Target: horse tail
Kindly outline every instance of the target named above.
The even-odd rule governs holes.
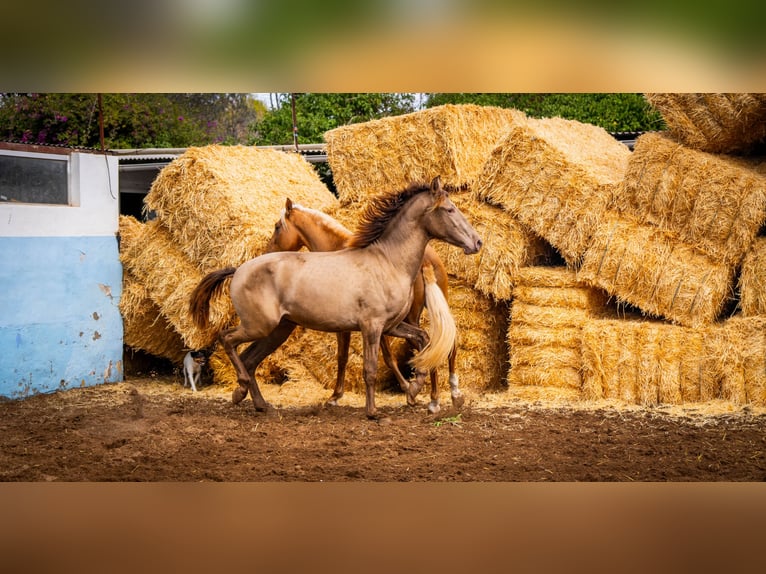
[[[433,267],[430,262],[425,262],[422,268],[425,286],[425,304],[429,314],[429,343],[409,361],[416,369],[433,370],[444,362],[454,346],[457,334],[457,329],[447,301],[443,292],[437,284]]]
[[[233,275],[236,271],[236,267],[228,267],[211,272],[204,277],[191,293],[190,300],[189,309],[193,322],[201,329],[207,329],[209,325],[209,313],[210,299],[220,291],[224,281]]]

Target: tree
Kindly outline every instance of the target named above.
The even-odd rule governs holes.
[[[246,94],[103,94],[102,101],[105,148],[183,147],[213,143],[245,143],[252,123],[265,114],[265,107]],[[100,147],[98,98],[97,94],[46,94],[0,93],[0,138],[30,143],[64,145],[79,147]]]
[[[641,94],[627,93],[606,94],[602,93],[530,94],[477,93],[430,93],[425,107],[433,107],[439,105],[469,103],[519,109],[531,117],[561,117],[599,126],[610,132],[631,131],[650,131],[663,129],[664,125],[660,114],[649,105]]]
[[[391,93],[295,93],[296,120],[299,143],[322,143],[324,132],[343,125],[362,122],[387,116],[393,116],[414,111],[415,98],[413,94]],[[277,107],[253,124],[251,142],[256,145],[281,145],[293,143],[293,134],[291,93],[276,94]]]

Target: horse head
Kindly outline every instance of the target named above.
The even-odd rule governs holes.
[[[462,213],[451,200],[448,193],[442,186],[440,177],[436,176],[431,182],[429,191],[432,200],[432,204],[425,213],[424,225],[430,236],[462,248],[465,254],[475,254],[480,250],[483,243],[480,237]]]
[[[275,224],[273,233],[267,244],[264,252],[269,253],[279,251],[296,251],[305,245],[305,243],[296,225],[291,221],[291,217],[295,211],[294,205],[291,199],[287,197],[285,207],[282,211],[278,220]]]

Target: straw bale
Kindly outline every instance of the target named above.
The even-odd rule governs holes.
[[[509,389],[514,389],[523,386],[530,386],[552,388],[556,388],[577,393],[571,398],[576,400],[580,398],[582,382],[582,378],[579,367],[564,367],[543,369],[538,365],[531,366],[527,365],[514,365],[509,372]]]
[[[185,352],[182,340],[149,296],[148,290],[126,267],[123,271],[123,286],[119,306],[124,325],[124,343],[130,347],[141,350],[156,356],[168,359],[178,365],[182,363]],[[121,254],[139,244],[143,237],[144,225],[132,216],[119,215],[119,241]]]
[[[141,236],[136,236],[134,241],[121,245],[120,256],[123,266],[145,286],[150,297],[181,336],[186,346],[192,349],[199,349],[207,347],[213,343],[219,331],[228,326],[234,314],[233,307],[228,296],[221,296],[211,301],[210,326],[205,330],[199,329],[194,323],[189,312],[189,301],[191,293],[204,275],[185,257],[167,230],[156,219],[141,225]]]
[[[658,321],[645,321],[598,319],[586,322],[582,329],[583,398],[594,400],[608,398],[645,406],[691,403],[710,400],[717,398],[718,381],[715,367],[705,346],[712,328],[692,329]]]
[[[559,315],[569,315],[569,322],[575,324],[563,327],[544,325],[531,325],[520,322],[514,322],[515,317],[512,305],[512,319],[508,334],[508,343],[512,353],[517,349],[523,347],[530,347],[534,348],[541,347],[557,346],[566,349],[579,350],[581,337],[580,332],[582,324],[588,319],[587,315],[581,313],[574,316],[561,309],[557,310]]]
[[[144,351],[152,355],[168,359],[178,366],[182,364],[186,351],[181,337],[162,314],[160,310],[149,297],[146,288],[129,273],[124,273],[123,287],[119,305],[124,325],[124,343],[131,348]]]
[[[720,379],[720,398],[728,400],[738,405],[747,404],[758,406],[766,406],[766,317],[749,317],[735,316],[721,324],[711,342],[712,349],[710,353],[714,360],[717,373]]]
[[[567,263],[577,266],[588,242],[624,175],[630,151],[601,128],[571,120],[548,118],[537,120],[529,119],[525,124],[514,126],[492,152],[476,182],[474,192],[478,198],[502,207],[537,234],[558,249]]]
[[[520,268],[518,272],[517,286],[514,291],[514,301],[541,307],[557,307],[567,311],[575,309],[583,309],[591,316],[596,316],[604,313],[609,297],[603,290],[595,288],[579,280],[576,273],[572,270],[565,267],[524,266]]]
[[[713,322],[719,315],[730,293],[734,269],[675,239],[672,235],[653,226],[638,223],[624,216],[609,213],[594,235],[578,273],[578,279],[590,285],[602,288],[622,302],[634,305],[649,315],[663,317],[684,326],[695,327]]]
[[[592,314],[584,308],[571,308],[549,307],[527,304],[518,299],[514,299],[511,308],[511,326],[524,325],[529,329],[542,327],[560,331],[570,327],[580,327]]]
[[[298,154],[254,147],[209,145],[205,147],[190,148],[158,174],[145,201],[147,208],[155,211],[187,258],[201,271],[206,272],[231,265],[236,266],[261,253],[272,233],[273,227],[288,196],[295,201],[321,210],[335,205],[338,201],[322,182],[313,167]]]
[[[521,266],[532,264],[535,260],[545,257],[551,247],[502,209],[477,200],[469,194],[452,195],[453,201],[477,231],[484,243],[480,252],[476,255],[466,256],[461,249],[439,241],[430,242],[450,273],[460,278],[485,295],[508,301],[512,295],[515,278]]]
[[[644,223],[649,223],[671,232],[682,241],[724,263],[737,265],[749,247],[766,217],[766,176],[756,171],[760,160],[735,158],[731,156],[716,155],[688,148],[660,134],[648,133],[639,137],[630,159],[623,184],[615,202],[616,209]]]
[[[715,153],[741,153],[750,151],[759,143],[766,140],[766,94],[748,93],[721,94],[667,93],[651,93],[645,95],[646,100],[660,112],[672,136],[679,141],[692,148]]]
[[[383,118],[336,128],[325,133],[328,159],[340,200],[344,204],[357,202],[369,195],[399,191],[415,181],[429,182],[436,176],[441,176],[444,185],[455,188],[470,185],[481,169],[486,157],[499,139],[509,128],[526,120],[525,114],[517,110],[467,104],[463,105],[444,105],[408,114]]]
[[[506,338],[509,310],[506,302],[488,297],[462,280],[455,278],[450,282],[449,304],[456,323],[458,334],[456,364],[456,372],[460,379],[460,387],[479,391],[501,390],[506,387],[509,359]],[[448,376],[448,370],[446,365],[438,370],[440,379],[446,387]]]
[[[582,327],[591,317],[603,315],[608,296],[600,290],[578,282],[575,272],[563,267],[524,267],[519,270],[511,311],[507,340],[510,349],[511,367],[508,377],[509,385],[538,385],[559,386],[579,390],[582,384],[580,373],[581,366],[580,345]]]
[[[751,316],[766,315],[766,237],[757,237],[751,248],[743,259],[739,278],[740,308],[744,316]]]

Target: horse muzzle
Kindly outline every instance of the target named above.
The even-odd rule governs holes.
[[[464,253],[467,255],[475,254],[479,252],[483,244],[482,240],[478,236],[472,245],[464,246]]]

